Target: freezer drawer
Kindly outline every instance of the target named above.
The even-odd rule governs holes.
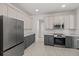
[[[24,54],[24,42],[15,47],[3,53],[4,56],[20,56]]]

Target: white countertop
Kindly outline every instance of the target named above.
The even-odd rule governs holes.
[[[79,37],[79,35],[65,35],[68,36]]]
[[[63,35],[68,36],[79,37],[79,35],[77,34],[65,34]],[[46,33],[43,35],[53,35],[55,33]]]
[[[26,36],[28,36],[32,34],[36,34],[32,32],[24,34],[24,38]]]

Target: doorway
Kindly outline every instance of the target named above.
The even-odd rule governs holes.
[[[39,39],[42,41],[44,41],[44,20],[39,20]]]

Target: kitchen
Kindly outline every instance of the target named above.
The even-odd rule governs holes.
[[[0,4],[0,25],[1,23],[0,29],[1,27],[0,32],[0,40],[1,38],[0,45],[0,55],[3,56],[22,56],[20,55],[27,56],[55,56],[53,55],[58,56],[63,55],[67,56],[71,55],[70,56],[74,55],[72,56],[79,56],[78,52],[79,46],[79,29],[78,31],[79,27],[79,3],[54,3],[56,4],[52,3],[2,3],[4,4]],[[69,52],[70,51],[72,52]]]

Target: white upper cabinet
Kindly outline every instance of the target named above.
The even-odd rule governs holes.
[[[48,25],[49,29],[53,29],[53,17],[48,17]]]
[[[54,16],[54,24],[58,24],[59,22],[58,16]]]
[[[75,20],[73,19],[75,19],[74,15],[70,15],[70,25],[69,29],[75,29]]]
[[[53,26],[57,24],[61,24],[60,25],[64,24],[64,29],[68,30],[69,29],[74,29],[75,28],[75,24],[73,23],[75,23],[74,18],[74,14],[68,14],[64,15],[59,15],[51,16],[47,17],[45,21],[46,21],[46,28],[49,29],[53,29]]]
[[[61,25],[64,23],[64,17],[60,15],[61,16],[51,16],[47,17],[45,21],[46,21],[46,28],[49,29],[54,29],[54,25],[58,24],[62,24]]]
[[[48,23],[48,17],[45,17],[45,29],[48,29],[49,28]]]
[[[54,24],[63,24],[64,22],[64,20],[63,15],[57,15],[59,16],[55,16],[54,20]]]
[[[64,20],[65,24],[65,29],[74,29],[75,27],[74,17],[73,13],[72,15],[65,15],[65,22]]]
[[[64,27],[67,31],[69,29],[70,25],[70,15],[65,15],[64,18]]]
[[[45,19],[45,25],[46,29],[53,29],[53,25],[54,17],[50,16],[47,16]]]
[[[62,15],[60,15],[58,19],[59,19],[59,23],[62,25],[64,22],[64,16]]]

